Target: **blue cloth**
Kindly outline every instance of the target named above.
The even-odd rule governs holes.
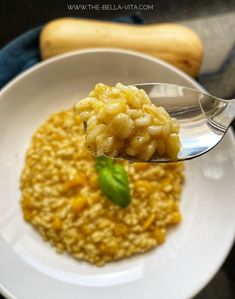
[[[40,26],[29,31],[21,35],[12,41],[0,50],[0,89],[9,81],[17,75],[28,68],[32,66],[40,61],[39,42],[39,37],[42,27]],[[137,15],[133,15],[135,16],[117,18],[111,21],[118,22],[131,23],[138,24],[142,24],[143,22],[142,18]]]
[[[21,35],[12,41],[0,50],[0,89],[10,80],[21,72],[32,66],[40,61],[39,44],[39,34],[41,30],[41,27],[38,27],[25,33]]]

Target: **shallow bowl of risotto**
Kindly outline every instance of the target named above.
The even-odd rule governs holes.
[[[162,82],[178,84],[202,90],[201,86],[183,72],[160,60],[137,52],[114,49],[90,49],[59,56],[39,64],[17,77],[0,91],[0,194],[0,244],[1,256],[0,279],[1,292],[10,298],[73,298],[78,295],[87,298],[157,298],[190,298],[200,291],[215,274],[225,259],[233,242],[235,230],[235,201],[231,195],[235,193],[234,179],[235,171],[235,147],[233,134],[230,130],[220,144],[206,155],[186,163],[160,164],[132,163],[121,161],[98,161],[87,149],[82,121],[74,111],[74,105],[89,94],[98,82],[113,86],[119,83],[126,85],[145,82]],[[111,171],[120,179],[122,188],[121,199],[129,199],[123,203],[110,191],[111,185],[104,187],[104,180]]]

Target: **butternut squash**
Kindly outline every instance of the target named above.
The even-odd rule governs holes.
[[[133,25],[82,19],[62,18],[50,22],[46,24],[41,33],[40,38],[40,47],[42,60],[53,56],[73,50],[96,47],[110,47],[130,49],[146,53],[162,59],[180,68],[184,71],[192,76],[197,76],[202,61],[203,53],[203,49],[201,41],[197,34],[187,27],[177,24],[171,23],[167,23],[147,25]]]

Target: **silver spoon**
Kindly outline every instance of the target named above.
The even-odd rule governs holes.
[[[223,100],[200,91],[185,87],[171,84],[159,83],[144,83],[134,85],[142,90],[143,88],[150,98],[153,104],[157,106],[162,106],[167,110],[170,115],[178,120],[180,124],[180,138],[182,145],[181,150],[177,157],[178,161],[181,161],[195,158],[209,151],[219,143],[235,118],[235,99],[231,100]],[[168,159],[162,158],[146,161],[152,163],[159,162],[172,162]]]

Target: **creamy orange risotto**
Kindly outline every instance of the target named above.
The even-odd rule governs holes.
[[[44,240],[50,242],[56,249],[58,253],[66,252],[79,260],[84,260],[99,266],[112,261],[126,258],[152,249],[165,241],[167,229],[181,221],[181,215],[179,209],[179,201],[184,178],[183,171],[184,167],[182,163],[155,164],[137,163],[130,164],[126,161],[120,161],[113,163],[109,160],[97,161],[88,150],[85,144],[85,136],[82,121],[79,116],[75,116],[73,110],[70,110],[54,114],[39,127],[33,136],[31,144],[27,152],[25,163],[21,178],[21,203],[24,219],[34,226],[42,236]],[[114,190],[109,198],[109,191]]]

